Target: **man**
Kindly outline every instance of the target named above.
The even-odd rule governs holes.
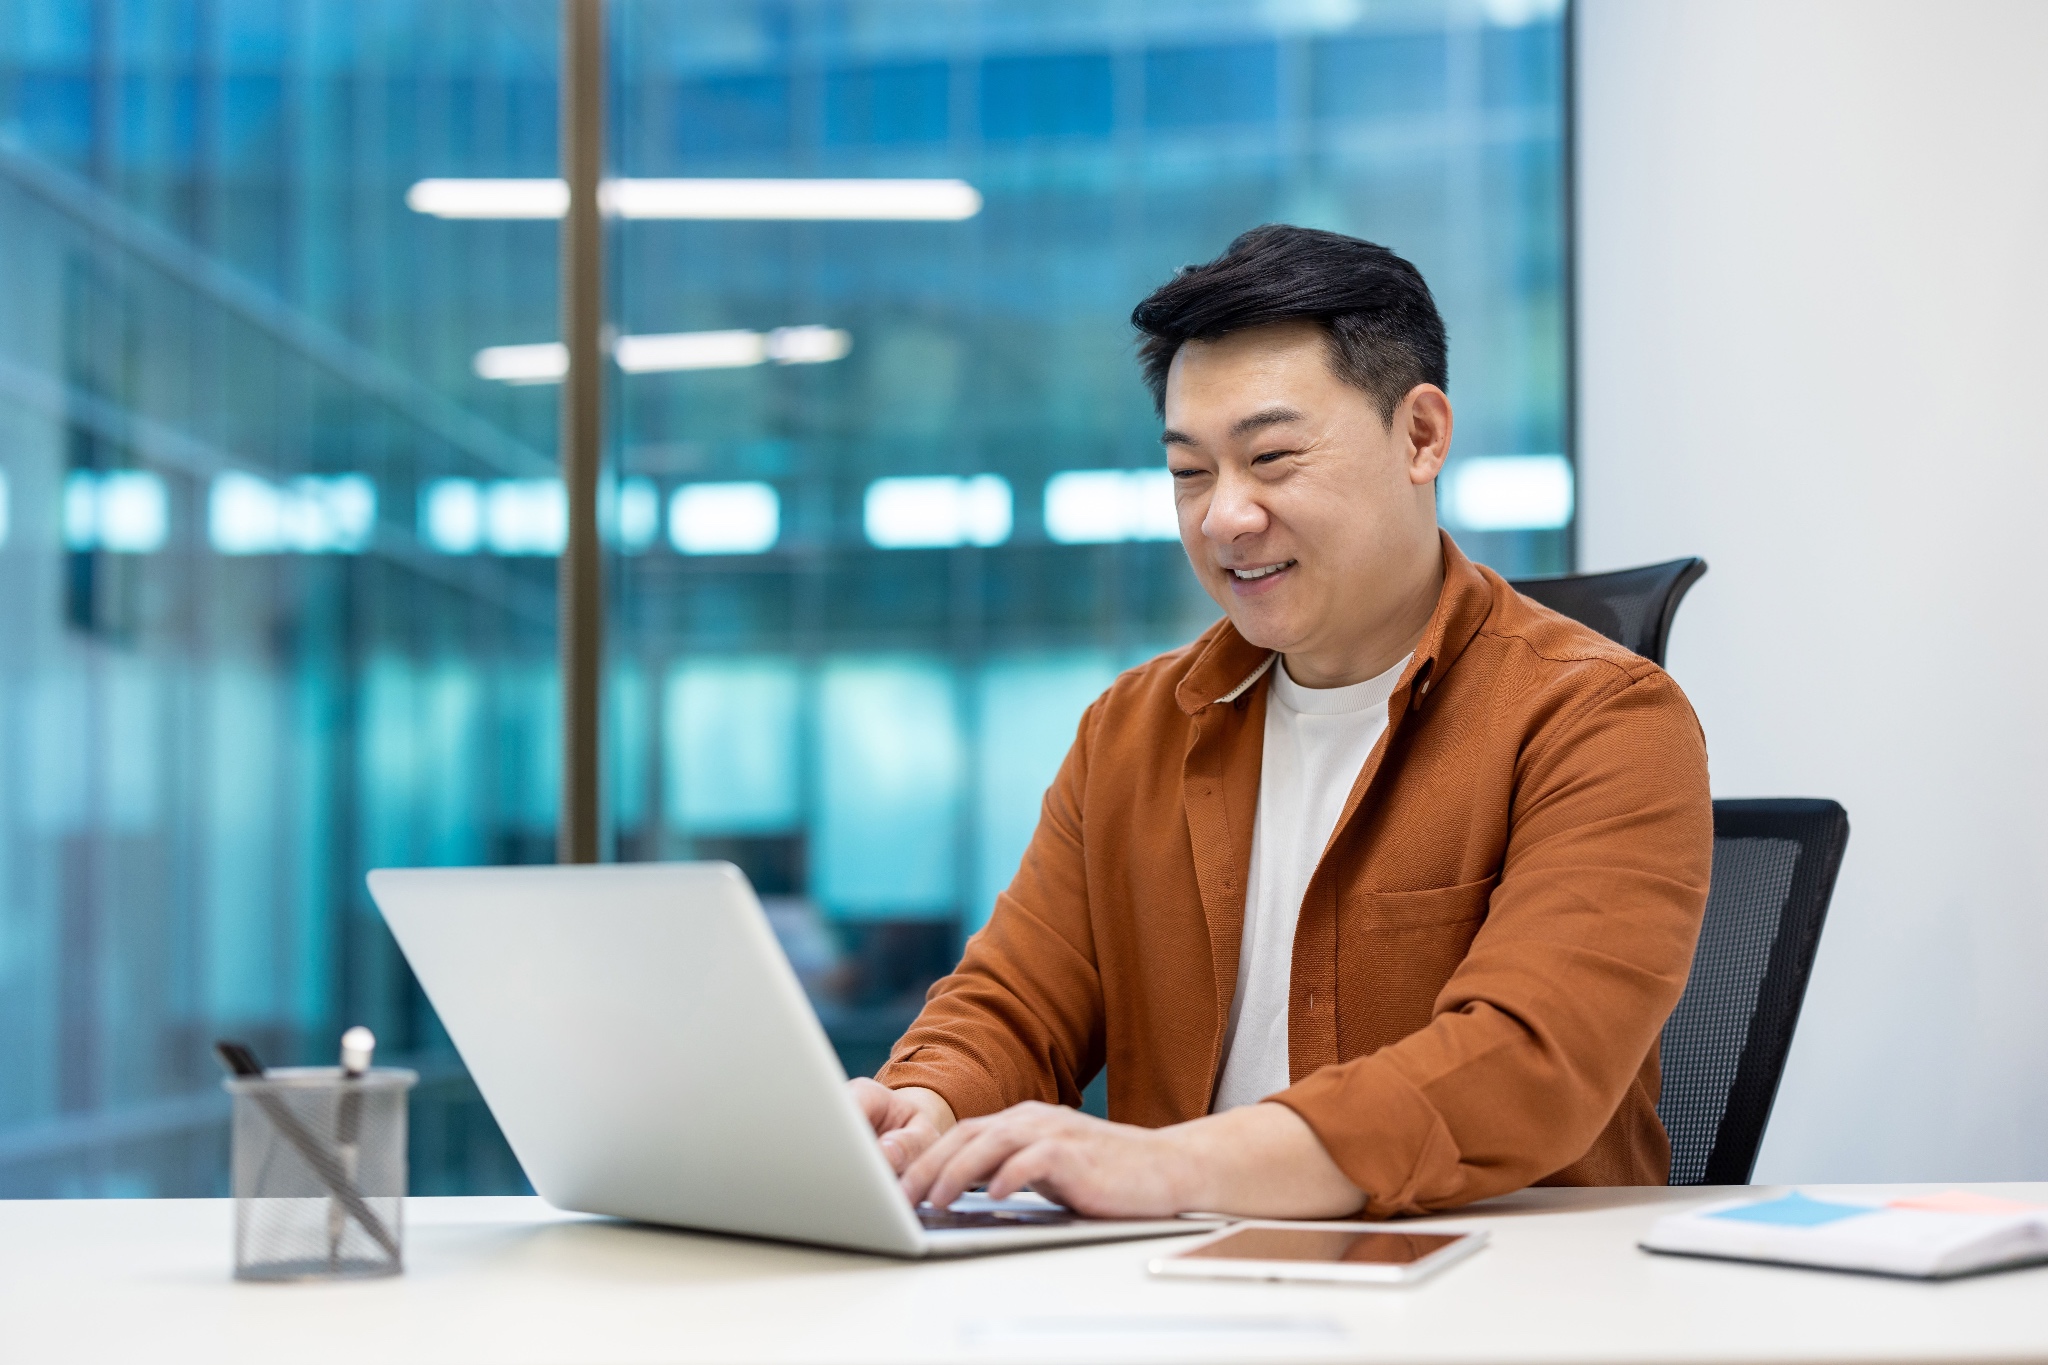
[[[1383,247],[1330,233],[1271,225],[1243,234],[1218,260],[1183,271],[1134,310],[1175,487],[1181,536],[1192,569],[1226,616],[1192,644],[1123,674],[1085,713],[1015,880],[875,1079],[851,1082],[910,1198],[942,1206],[984,1180],[997,1197],[1028,1186],[1092,1216],[1147,1216],[1199,1209],[1272,1217],[1382,1216],[1441,1209],[1531,1184],[1663,1184],[1670,1150],[1656,1112],[1659,1032],[1685,981],[1706,897],[1713,839],[1704,742],[1685,698],[1660,668],[1528,600],[1464,557],[1435,524],[1434,486],[1452,437],[1443,325],[1419,272]],[[1077,1112],[1081,1089],[1106,1063],[1110,1120]]]

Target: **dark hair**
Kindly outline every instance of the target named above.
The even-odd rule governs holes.
[[[1332,371],[1372,397],[1384,421],[1390,422],[1401,399],[1419,383],[1447,387],[1447,342],[1443,322],[1424,279],[1414,265],[1382,246],[1338,233],[1271,223],[1242,233],[1213,262],[1187,266],[1136,306],[1130,319],[1143,338],[1138,349],[1145,381],[1162,412],[1168,369],[1182,343],[1191,340],[1211,341],[1251,327],[1291,319],[1313,319],[1327,330]]]

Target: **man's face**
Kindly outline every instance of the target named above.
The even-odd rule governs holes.
[[[1433,483],[1449,441],[1451,411],[1439,388],[1420,385],[1401,402],[1389,426],[1368,395],[1333,373],[1325,330],[1311,321],[1272,324],[1181,347],[1170,366],[1165,394],[1163,439],[1175,485],[1181,539],[1195,574],[1247,641],[1294,657],[1343,657],[1404,604],[1384,602],[1390,584],[1408,584],[1419,553],[1436,554]]]

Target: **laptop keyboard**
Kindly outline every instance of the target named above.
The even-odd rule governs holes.
[[[959,1211],[922,1206],[916,1211],[925,1230],[981,1229],[1023,1226],[1063,1226],[1078,1221],[1076,1215],[1064,1209],[1006,1209]]]

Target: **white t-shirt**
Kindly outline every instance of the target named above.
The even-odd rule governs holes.
[[[1388,723],[1388,702],[1409,659],[1405,657],[1383,673],[1359,684],[1329,689],[1307,689],[1290,678],[1282,662],[1272,670],[1265,716],[1261,778],[1254,828],[1243,933],[1222,1069],[1213,1104],[1213,1113],[1255,1102],[1289,1086],[1288,1012],[1295,931],[1303,897],[1358,774]]]

